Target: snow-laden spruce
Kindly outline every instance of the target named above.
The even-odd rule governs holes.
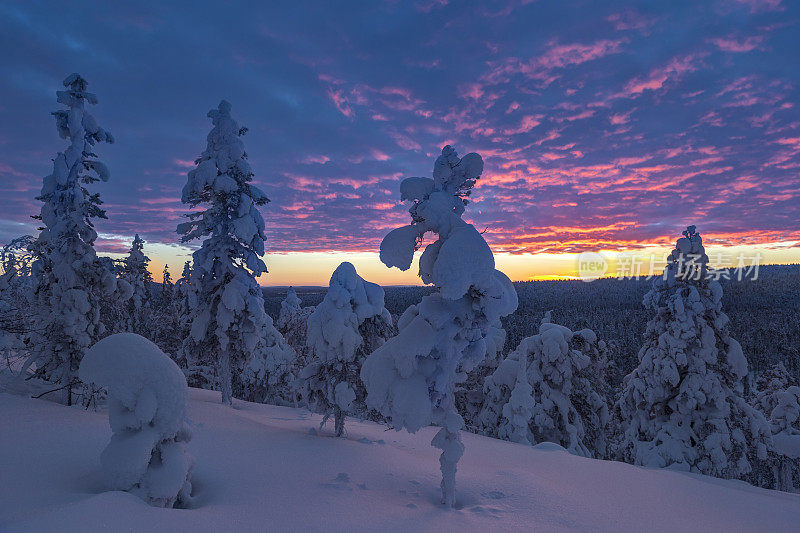
[[[149,340],[132,333],[118,333],[100,340],[88,350],[80,365],[80,378],[85,382],[108,387],[108,399],[109,421],[113,434],[100,459],[105,480],[110,489],[131,492],[155,507],[183,506],[190,502],[192,488],[191,479],[194,462],[185,445],[191,438],[191,433],[185,422],[189,397],[185,377],[177,365]]]
[[[296,351],[296,357],[295,366],[299,368],[305,368],[306,356],[308,351],[307,340],[307,324],[309,316],[313,313],[315,307],[302,307],[302,303],[293,287],[289,287],[285,299],[281,302],[281,306],[278,317],[275,323],[278,329],[288,343]]]
[[[288,365],[283,365],[286,354],[280,336],[264,309],[263,294],[255,278],[268,270],[264,262],[264,221],[257,208],[269,201],[265,194],[251,183],[253,176],[241,138],[246,132],[230,115],[231,105],[223,100],[216,109],[208,112],[214,126],[207,138],[207,148],[196,161],[196,167],[188,173],[188,179],[182,194],[182,201],[191,208],[204,207],[187,215],[190,220],[179,225],[177,230],[183,243],[204,237],[202,245],[193,255],[192,287],[195,293],[191,317],[190,335],[184,342],[181,355],[195,375],[220,389],[223,403],[230,404],[234,395],[255,396],[254,387],[282,380],[267,374],[288,372]],[[241,379],[255,359],[260,372],[259,382],[242,383]]]
[[[587,457],[602,458],[606,455],[606,427],[609,417],[609,410],[604,396],[603,383],[607,359],[605,342],[598,340],[591,330],[586,329],[574,332],[563,326],[551,323],[549,311],[542,321],[538,334],[523,339],[517,349],[506,358],[484,384],[485,401],[475,426],[479,433],[499,438],[521,442],[520,417],[527,412],[525,439],[531,443],[552,442],[558,444],[574,454]],[[519,369],[522,364],[526,367],[527,387],[520,384]],[[532,408],[527,409],[527,398],[521,396],[525,390],[530,390]]]
[[[761,374],[757,379],[754,406],[765,415],[770,426],[772,435],[772,445],[769,450],[767,462],[759,473],[762,477],[757,484],[761,486],[770,486],[778,490],[789,491],[798,491],[796,481],[800,475],[800,384],[796,378],[791,376],[781,361],[771,369]],[[768,482],[764,477],[771,478]]]
[[[366,394],[360,375],[364,359],[384,342],[392,334],[392,319],[384,304],[384,291],[379,285],[363,280],[350,262],[342,262],[332,274],[328,291],[322,301],[308,318],[307,329],[307,342],[310,349],[307,362],[298,379],[298,385],[302,397],[309,409],[324,415],[321,426],[333,416],[336,437],[343,434],[346,415],[365,418],[367,411],[365,404]]]
[[[98,193],[91,193],[88,187],[98,181],[107,181],[110,175],[108,167],[96,158],[95,147],[100,142],[114,143],[112,135],[100,126],[86,108],[86,104],[97,104],[97,96],[87,91],[88,83],[79,74],[72,74],[64,80],[65,91],[57,91],[57,101],[67,107],[53,113],[59,135],[70,143],[66,151],[58,153],[53,163],[53,173],[44,178],[39,198],[43,203],[39,217],[43,225],[41,233],[32,247],[37,257],[33,270],[36,281],[34,307],[37,315],[32,342],[32,355],[27,365],[33,365],[35,376],[61,385],[66,391],[66,404],[73,403],[73,389],[78,383],[77,371],[82,357],[91,344],[103,335],[104,327],[100,320],[100,295],[102,291],[113,292],[116,287],[115,275],[99,263],[93,244],[97,236],[91,219],[106,218]]]
[[[3,272],[0,276],[0,356],[7,366],[11,366],[11,359],[26,359],[28,350],[26,341],[31,332],[32,320],[30,299],[33,291],[31,268],[33,257],[28,249],[34,240],[33,236],[25,235],[12,240],[0,249],[0,267]]]
[[[136,234],[132,243],[128,256],[124,259],[120,277],[130,284],[132,289],[131,297],[127,301],[127,317],[126,331],[150,337],[154,324],[150,321],[151,315],[151,294],[152,276],[148,270],[149,258],[143,253],[144,241]]]
[[[459,433],[465,423],[456,410],[454,394],[456,383],[464,380],[465,374],[483,360],[492,341],[491,330],[500,327],[500,317],[512,313],[518,305],[516,292],[508,277],[496,270],[492,252],[480,233],[461,218],[472,189],[483,170],[483,160],[473,152],[460,159],[453,148],[445,146],[434,164],[433,178],[413,177],[403,180],[400,186],[401,200],[411,201],[411,224],[392,230],[381,242],[380,257],[384,264],[407,270],[426,233],[437,233],[437,240],[427,245],[419,261],[419,274],[424,283],[436,285],[437,290],[406,310],[398,321],[399,334],[370,355],[364,364],[361,374],[368,393],[367,406],[381,412],[397,430],[404,429],[413,432],[432,423],[441,427],[431,444],[442,450],[440,461],[443,478],[441,483],[443,503],[450,507],[455,505],[455,469],[464,449]]]
[[[656,279],[651,290],[644,297],[644,306],[656,315],[646,325],[644,344],[638,354],[639,366],[627,376],[615,409],[622,431],[618,454],[621,459],[634,464],[655,467],[672,467],[724,478],[740,478],[752,471],[755,462],[766,458],[770,437],[769,427],[763,416],[743,399],[743,381],[748,373],[748,366],[739,343],[730,337],[728,319],[721,309],[722,288],[718,282],[706,275],[708,259],[700,235],[689,225],[669,256],[664,275]]]

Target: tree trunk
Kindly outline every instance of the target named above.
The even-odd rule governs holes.
[[[345,418],[345,414],[340,407],[336,406],[334,409],[334,414],[335,436],[340,438],[343,434]]]

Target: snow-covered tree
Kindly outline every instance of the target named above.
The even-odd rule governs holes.
[[[531,444],[529,424],[533,416],[533,410],[535,406],[533,395],[533,389],[529,383],[527,371],[527,357],[518,357],[517,365],[518,367],[515,381],[507,402],[502,407],[502,422],[497,431],[500,438],[523,444]]]
[[[189,336],[193,311],[196,306],[196,295],[192,285],[192,270],[190,261],[185,261],[181,276],[175,283],[173,300],[175,308],[176,322],[176,329],[175,336],[177,340],[178,348],[173,356],[179,366],[184,370],[188,369],[188,363],[181,347],[185,339]],[[197,384],[189,382],[193,386]]]
[[[346,416],[366,417],[365,403],[366,393],[359,374],[364,360],[367,355],[383,344],[392,332],[392,319],[384,304],[384,290],[378,285],[366,281],[359,277],[352,263],[342,262],[332,274],[327,294],[308,319],[307,341],[310,348],[308,360],[298,379],[302,398],[310,410],[325,414],[321,425],[333,416],[336,436],[342,436]]]
[[[739,343],[730,337],[728,319],[721,309],[722,288],[718,282],[706,274],[708,260],[701,239],[694,226],[689,226],[669,256],[664,275],[654,281],[652,290],[644,296],[644,306],[655,314],[646,327],[644,343],[638,354],[639,366],[624,379],[624,386],[615,408],[622,432],[618,455],[625,461],[639,465],[678,468],[724,478],[741,478],[750,472],[755,462],[765,459],[770,439],[769,427],[763,416],[744,400],[743,381],[748,373],[748,366]]]
[[[8,365],[12,359],[24,360],[27,356],[28,337],[31,333],[32,321],[30,298],[33,288],[33,279],[31,275],[31,264],[34,258],[28,249],[35,238],[27,235],[12,240],[0,249],[0,267],[3,271],[0,275],[0,353]]]
[[[104,333],[104,327],[100,320],[99,294],[101,289],[111,293],[116,285],[115,276],[99,263],[93,244],[97,236],[91,219],[106,217],[98,194],[89,191],[88,186],[109,179],[109,169],[95,157],[95,145],[101,142],[114,142],[111,134],[99,126],[86,108],[86,104],[97,104],[97,96],[86,91],[88,84],[79,74],[72,74],[64,80],[65,91],[57,91],[57,101],[67,107],[53,113],[59,135],[71,144],[55,157],[52,174],[45,177],[39,198],[43,203],[39,218],[43,224],[40,235],[32,247],[37,259],[33,267],[36,284],[34,304],[37,315],[36,333],[29,365],[35,364],[35,376],[59,384],[66,392],[66,402],[71,405],[73,389],[78,382],[77,370],[87,348]]]
[[[549,311],[541,323],[538,334],[522,340],[520,344],[485,382],[485,402],[478,419],[477,430],[482,434],[510,440],[519,433],[517,421],[509,413],[519,417],[521,400],[514,398],[514,389],[519,386],[518,370],[522,361],[527,368],[527,382],[530,387],[533,406],[529,411],[527,440],[532,443],[555,442],[576,455],[601,458],[606,456],[606,425],[610,416],[603,389],[604,372],[607,361],[605,343],[598,340],[591,330],[585,329],[574,333],[566,327],[551,323]]]
[[[174,285],[171,274],[169,271],[169,265],[165,264],[162,274],[162,280],[160,294],[161,300],[163,304],[171,301],[173,297]]]
[[[295,376],[293,366],[296,356],[294,351],[288,344],[280,333],[274,326],[271,317],[265,314],[265,319],[262,331],[263,337],[253,357],[243,370],[241,379],[243,384],[242,396],[245,400],[276,405],[295,405],[297,400],[294,389]]]
[[[305,367],[305,355],[307,351],[307,325],[308,319],[315,309],[313,306],[307,307],[302,307],[302,303],[293,287],[289,287],[286,297],[281,303],[281,308],[275,324],[278,329],[292,348],[294,349],[297,355],[300,368]]]
[[[113,433],[110,442],[101,455],[101,464],[106,482],[111,489],[131,492],[155,507],[183,506],[191,502],[191,478],[194,461],[185,445],[191,438],[191,433],[185,422],[189,397],[185,377],[179,368],[149,340],[133,333],[118,333],[105,338],[92,346],[87,352],[80,365],[79,376],[85,382],[107,387],[109,395],[108,408],[110,425]]]
[[[434,164],[433,179],[422,177],[407,178],[400,184],[401,200],[411,201],[411,224],[392,230],[381,242],[380,257],[384,264],[407,270],[426,233],[437,233],[438,239],[427,245],[419,261],[419,274],[423,282],[434,285],[438,289],[404,312],[398,321],[399,334],[372,353],[365,362],[361,374],[368,393],[367,406],[381,412],[397,430],[404,428],[412,433],[432,423],[441,427],[431,444],[442,450],[440,464],[443,477],[441,485],[444,504],[451,508],[455,503],[455,472],[464,448],[459,433],[465,423],[455,408],[455,385],[486,356],[492,329],[500,327],[500,317],[512,313],[517,307],[516,291],[507,277],[496,269],[492,252],[480,233],[461,218],[472,188],[483,171],[483,161],[478,154],[472,153],[460,158],[450,146],[445,146]]]
[[[149,258],[143,253],[144,241],[136,234],[131,246],[128,256],[124,259],[121,271],[121,278],[130,284],[133,290],[131,296],[127,301],[127,320],[126,331],[136,333],[150,338],[151,329],[153,325],[150,320],[152,311],[152,301],[151,294],[152,276],[148,270]]]
[[[764,479],[758,484],[785,491],[798,491],[796,481],[800,476],[800,382],[789,374],[781,361],[771,369],[761,374],[757,379],[754,406],[765,415],[770,426],[772,435],[772,445],[769,450],[766,465],[769,471],[763,477],[771,478],[769,483]]]
[[[188,214],[189,221],[177,226],[183,243],[204,237],[202,245],[193,255],[192,285],[196,300],[192,309],[190,335],[183,343],[182,356],[195,371],[199,371],[222,392],[222,402],[230,404],[234,395],[242,393],[241,375],[254,358],[265,358],[265,339],[278,333],[265,312],[262,292],[255,278],[267,271],[264,261],[264,221],[257,208],[269,202],[265,194],[251,183],[253,176],[241,138],[246,132],[230,115],[231,105],[223,100],[216,109],[208,112],[214,126],[207,138],[207,148],[196,161],[196,167],[188,173],[188,179],[182,194],[182,201],[193,209],[201,205],[205,209]]]

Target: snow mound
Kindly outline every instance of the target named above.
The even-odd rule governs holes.
[[[186,449],[185,443],[190,440],[191,434],[185,423],[188,395],[185,377],[177,365],[149,340],[133,333],[119,333],[103,339],[90,348],[83,359],[79,371],[79,377],[85,382],[109,387],[109,421],[113,433],[111,441],[101,455],[101,463],[106,481],[111,489],[131,492],[152,505],[162,507],[186,504],[190,501],[193,459]]]

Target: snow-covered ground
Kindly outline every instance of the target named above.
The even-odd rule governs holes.
[[[376,424],[347,421],[346,438],[331,438],[329,426],[316,435],[319,417],[304,410],[238,402],[234,409],[220,404],[219,392],[191,389],[190,415],[194,438],[188,445],[196,460],[193,479],[196,500],[192,509],[164,509],[151,507],[128,493],[103,491],[98,457],[111,436],[106,413],[66,407],[47,401],[0,393],[0,531],[249,531],[318,530],[341,531],[607,530],[620,531],[793,531],[800,525],[800,496],[755,488],[744,483],[576,457],[553,445],[525,446],[464,433],[466,451],[457,472],[457,510],[445,510],[440,504],[438,450],[429,445],[436,428],[427,428],[414,435],[389,431]]]

